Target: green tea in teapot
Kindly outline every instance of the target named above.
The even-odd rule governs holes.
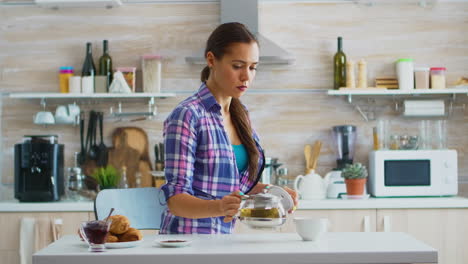
[[[272,208],[268,209],[262,208],[244,208],[240,210],[240,217],[245,217],[264,218],[280,218],[280,213],[278,208]]]

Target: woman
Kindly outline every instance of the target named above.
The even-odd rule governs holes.
[[[226,23],[217,27],[208,39],[205,54],[207,65],[201,73],[202,85],[196,93],[179,104],[168,117],[164,124],[165,152],[165,172],[167,183],[162,188],[166,196],[168,207],[163,215],[160,233],[231,233],[234,225],[233,217],[239,209],[242,195],[259,193],[268,185],[257,182],[264,167],[264,155],[257,136],[251,126],[247,111],[239,99],[246,91],[253,80],[258,62],[259,52],[257,41],[244,25],[237,23]],[[297,203],[297,194],[289,189],[291,195]]]

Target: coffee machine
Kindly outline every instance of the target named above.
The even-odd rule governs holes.
[[[328,198],[340,198],[342,194],[346,194],[346,187],[344,179],[341,175],[341,170],[348,164],[353,164],[354,151],[356,143],[356,127],[351,125],[342,125],[340,126],[334,126],[332,129],[332,134],[337,156],[336,163],[337,161],[337,167],[327,174],[324,178],[328,180],[327,195]]]
[[[27,135],[23,137],[23,143],[15,144],[14,150],[15,158],[15,198],[22,202],[33,202],[58,201],[64,193],[64,146],[58,143],[58,135]]]

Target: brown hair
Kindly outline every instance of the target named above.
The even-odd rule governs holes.
[[[241,23],[234,22],[222,24],[215,29],[207,40],[205,52],[205,57],[208,52],[212,52],[217,60],[221,59],[229,50],[230,45],[234,43],[250,43],[255,42],[258,46],[258,42],[254,35]],[[257,149],[256,144],[253,138],[253,131],[249,119],[248,113],[242,104],[240,100],[236,98],[232,98],[229,111],[231,115],[231,119],[238,135],[248,154],[248,164],[249,180],[255,181],[257,177],[258,163],[259,153]],[[210,69],[207,65],[201,72],[201,81],[205,83],[208,79],[210,74]]]

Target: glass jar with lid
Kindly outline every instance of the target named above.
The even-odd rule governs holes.
[[[431,88],[434,89],[445,89],[446,87],[446,80],[445,76],[446,68],[444,67],[432,67],[434,68],[430,68],[431,84]]]

